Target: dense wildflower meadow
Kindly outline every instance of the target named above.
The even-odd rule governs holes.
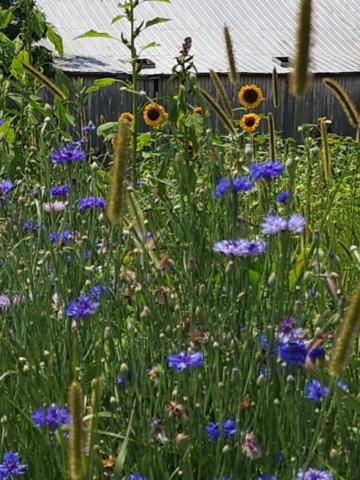
[[[125,95],[133,95],[133,112],[119,112],[119,120],[106,123],[84,117],[84,107],[92,94],[76,82],[76,100],[69,100],[69,79],[60,71],[53,82],[32,65],[27,50],[16,51],[0,79],[0,348],[0,479],[73,480],[111,479],[146,480],[349,480],[358,478],[360,445],[360,395],[358,334],[360,291],[357,285],[360,267],[359,211],[360,166],[359,115],[345,92],[330,83],[323,88],[332,88],[354,127],[354,138],[328,134],[325,117],[309,125],[295,125],[293,138],[283,138],[272,116],[256,114],[264,94],[258,86],[245,84],[235,71],[230,32],[224,27],[230,79],[239,86],[238,105],[231,105],[215,72],[210,72],[219,92],[219,101],[202,91],[197,82],[189,37],[184,41],[173,76],[174,87],[160,99],[147,98],[146,92],[137,92],[136,81],[141,73],[133,60],[131,82],[122,87]],[[218,115],[226,130],[223,134],[212,129],[211,113]],[[301,74],[294,69],[297,106],[301,105]],[[54,104],[45,104],[40,93],[45,86],[54,94]],[[124,5],[129,20],[139,1]],[[149,129],[145,132],[138,131],[141,117]],[[274,71],[274,105],[278,104]]]

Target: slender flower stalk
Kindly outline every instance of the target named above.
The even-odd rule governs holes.
[[[83,478],[83,457],[84,453],[83,449],[84,445],[84,438],[82,429],[83,407],[83,396],[80,384],[74,381],[70,387],[68,398],[70,414],[72,420],[70,428],[69,445],[69,473],[71,480],[79,480]]]

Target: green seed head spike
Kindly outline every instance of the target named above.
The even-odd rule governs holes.
[[[339,84],[339,83],[329,78],[325,78],[323,81],[326,86],[333,94],[339,103],[348,120],[349,124],[355,128],[359,128],[360,122],[360,118],[356,108],[349,96],[345,91]]]
[[[115,148],[113,166],[108,197],[107,217],[114,223],[121,224],[125,205],[125,196],[127,184],[126,172],[130,154],[130,141],[131,135],[129,121],[125,119],[120,120],[116,136]]]
[[[275,133],[274,118],[272,113],[268,113],[268,122],[269,142],[269,151],[270,159],[275,162],[276,156],[276,140]]]
[[[62,99],[62,100],[66,100],[67,98],[63,92],[47,77],[42,73],[24,60],[20,60],[21,63],[24,69],[27,73],[31,75],[35,78],[47,88],[53,95],[58,97]]]
[[[276,109],[277,108],[279,107],[279,97],[278,80],[278,76],[277,71],[275,66],[272,73],[272,84],[273,104]]]
[[[312,76],[309,72],[310,58],[311,34],[312,6],[312,0],[301,0],[300,5],[297,29],[297,40],[295,60],[292,66],[294,70],[291,75],[290,80],[290,88],[292,95],[299,99],[308,91],[311,86],[311,80]]]
[[[233,47],[231,36],[228,25],[224,25],[224,35],[226,51],[228,60],[229,70],[228,74],[230,82],[235,85],[237,82],[239,78],[236,69],[235,57]]]
[[[327,129],[324,119],[320,119],[320,128],[322,147],[322,160],[323,166],[324,178],[327,182],[329,179],[331,174],[330,163],[330,156],[328,140]]]
[[[228,117],[231,118],[233,117],[233,113],[229,99],[226,91],[219,77],[214,70],[210,70],[210,76],[214,83],[218,93],[225,112]]]
[[[68,442],[69,462],[69,475],[71,480],[81,480],[84,474],[83,469],[84,463],[83,459],[84,453],[84,437],[82,429],[83,409],[83,397],[81,387],[78,382],[73,382],[70,387],[68,397],[69,409],[71,417],[70,433]]]
[[[216,101],[209,93],[202,89],[200,89],[204,97],[207,102],[213,109],[217,114],[225,127],[230,133],[235,134],[236,132],[233,124],[231,120],[232,119],[229,119],[224,111]]]
[[[355,335],[355,329],[360,325],[360,282],[359,282],[350,300],[350,304],[338,329],[332,353],[329,364],[329,373],[333,376],[339,376],[343,371],[347,365],[351,354]]]

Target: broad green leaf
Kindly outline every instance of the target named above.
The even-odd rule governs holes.
[[[46,30],[46,22],[44,14],[40,11],[36,9],[32,12],[31,19],[31,27],[39,38],[41,38]]]
[[[106,32],[98,32],[94,30],[89,30],[89,31],[77,37],[75,37],[75,39],[88,38],[107,38],[114,39],[120,41],[120,40]]]
[[[5,29],[11,21],[13,17],[12,9],[10,8],[5,10],[3,9],[0,10],[0,29]]]
[[[61,91],[68,99],[70,96],[70,79],[62,70],[58,69],[57,68],[55,75],[56,80]]]
[[[155,42],[152,42],[141,48],[139,52],[139,55],[145,50],[149,48],[157,47],[161,45],[160,44],[154,41]]]
[[[63,57],[64,52],[62,39],[55,31],[51,25],[47,25],[47,28],[46,35],[48,39],[54,46],[56,50],[61,57]]]
[[[23,66],[19,60],[15,58],[11,63],[10,71],[13,76],[18,80],[21,80],[23,76],[24,72]]]
[[[15,139],[15,133],[13,128],[11,128],[11,124],[10,121],[5,121],[1,127],[0,128],[0,134],[5,135],[6,141],[9,143],[13,143]]]
[[[66,113],[65,116],[68,122],[73,126],[75,126],[75,117],[68,113]]]
[[[157,17],[151,20],[146,22],[145,26],[144,30],[145,29],[157,24],[162,23],[169,21],[171,20],[167,18]]]
[[[116,131],[118,124],[118,122],[108,122],[101,125],[97,128],[97,135],[103,139],[103,141],[107,141],[111,140]]]
[[[3,43],[7,44],[12,45],[14,44],[13,43],[3,32],[0,32],[0,42]],[[15,51],[15,47],[13,46],[13,47]]]
[[[101,88],[112,85],[116,82],[119,82],[119,80],[112,78],[102,78],[104,79],[99,79],[95,80],[93,86],[87,88],[86,92],[87,94],[93,92],[97,91]]]
[[[126,18],[126,16],[124,15],[119,15],[115,17],[112,20],[111,24],[113,24],[122,19],[122,18]]]

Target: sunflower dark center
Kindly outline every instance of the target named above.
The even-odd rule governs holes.
[[[255,118],[253,117],[249,117],[245,119],[245,125],[248,127],[253,127],[255,124]]]
[[[256,102],[258,99],[258,92],[252,88],[251,89],[247,89],[244,93],[244,95],[243,97],[246,102],[251,104]]]
[[[154,121],[158,120],[160,116],[160,112],[155,108],[151,108],[147,113],[148,114],[148,118],[152,121]]]

